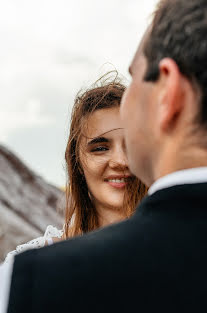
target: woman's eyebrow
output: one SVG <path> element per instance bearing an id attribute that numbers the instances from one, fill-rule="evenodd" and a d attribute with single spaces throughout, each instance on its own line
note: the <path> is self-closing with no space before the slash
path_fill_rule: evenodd
<path id="1" fill-rule="evenodd" d="M 104 143 L 109 142 L 109 139 L 108 139 L 104 137 L 97 137 L 88 142 L 88 145 L 92 145 L 98 143 Z"/>

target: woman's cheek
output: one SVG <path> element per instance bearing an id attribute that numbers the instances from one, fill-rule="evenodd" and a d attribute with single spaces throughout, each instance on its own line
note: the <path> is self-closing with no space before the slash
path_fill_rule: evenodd
<path id="1" fill-rule="evenodd" d="M 103 158 L 97 158 L 94 160 L 88 160 L 87 165 L 86 172 L 87 170 L 88 175 L 94 178 L 99 179 L 101 178 L 102 179 L 103 177 L 105 165 L 105 160 L 104 162 Z"/>

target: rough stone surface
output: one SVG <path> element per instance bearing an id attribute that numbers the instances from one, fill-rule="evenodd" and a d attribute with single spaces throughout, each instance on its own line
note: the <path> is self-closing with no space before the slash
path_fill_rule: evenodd
<path id="1" fill-rule="evenodd" d="M 44 179 L 37 175 L 30 169 L 16 156 L 4 146 L 0 145 L 0 262 L 3 261 L 7 253 L 12 250 L 18 245 L 26 242 L 36 237 L 43 235 L 46 228 L 50 224 L 62 229 L 63 221 L 64 193 L 53 185 L 47 183 Z"/>

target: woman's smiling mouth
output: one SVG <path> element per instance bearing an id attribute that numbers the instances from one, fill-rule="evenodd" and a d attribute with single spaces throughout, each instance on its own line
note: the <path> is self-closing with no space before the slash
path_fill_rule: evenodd
<path id="1" fill-rule="evenodd" d="M 109 177 L 104 180 L 106 182 L 111 186 L 117 188 L 124 188 L 129 181 L 130 177 L 131 176 L 112 176 L 114 177 Z"/>

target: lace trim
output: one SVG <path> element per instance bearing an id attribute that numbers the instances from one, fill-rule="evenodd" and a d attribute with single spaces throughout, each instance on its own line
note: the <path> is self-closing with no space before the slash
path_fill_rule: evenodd
<path id="1" fill-rule="evenodd" d="M 55 227 L 51 225 L 49 225 L 46 229 L 44 236 L 34 239 L 24 244 L 20 245 L 17 246 L 16 249 L 8 253 L 6 257 L 4 262 L 7 263 L 12 259 L 14 258 L 14 256 L 27 250 L 44 247 L 45 245 L 46 240 L 54 238 L 61 238 L 63 234 L 63 230 L 59 230 Z"/>

